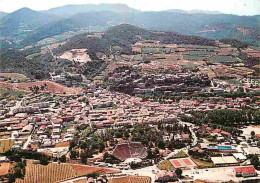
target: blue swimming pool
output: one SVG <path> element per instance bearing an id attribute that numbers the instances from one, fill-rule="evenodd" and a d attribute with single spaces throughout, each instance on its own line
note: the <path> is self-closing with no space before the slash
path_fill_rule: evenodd
<path id="1" fill-rule="evenodd" d="M 221 150 L 232 150 L 232 147 L 230 146 L 218 146 L 218 149 Z"/>

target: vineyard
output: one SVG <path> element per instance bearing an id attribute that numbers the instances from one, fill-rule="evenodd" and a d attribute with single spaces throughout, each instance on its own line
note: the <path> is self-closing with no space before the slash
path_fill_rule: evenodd
<path id="1" fill-rule="evenodd" d="M 104 174 L 109 174 L 117 173 L 121 172 L 117 170 L 102 168 L 98 167 L 90 167 L 82 165 L 71 165 L 74 171 L 77 172 L 77 175 L 81 176 L 83 175 L 95 173 Z"/>
<path id="2" fill-rule="evenodd" d="M 72 168 L 69 164 L 57 164 L 52 163 L 46 166 L 40 165 L 35 165 L 31 163 L 28 162 L 27 166 L 26 167 L 26 174 L 24 178 L 24 180 L 20 179 L 18 179 L 17 178 L 16 183 L 36 183 L 34 182 L 41 183 L 50 183 L 57 182 L 68 179 L 77 177 L 77 174 Z"/>
<path id="3" fill-rule="evenodd" d="M 31 161 L 27 161 L 26 172 L 26 174 L 23 180 L 22 179 L 18 179 L 17 178 L 16 183 L 36 183 L 34 182 L 41 183 L 47 183 L 58 182 L 81 176 L 88 174 L 95 173 L 104 174 L 117 173 L 120 171 L 103 168 L 95 167 L 90 167 L 83 165 L 64 164 L 52 163 L 46 166 L 37 164 L 37 165 L 32 163 Z"/>
<path id="4" fill-rule="evenodd" d="M 109 183 L 149 183 L 151 182 L 151 178 L 150 177 L 132 176 L 128 176 L 124 177 L 118 178 L 109 179 L 108 182 Z"/>

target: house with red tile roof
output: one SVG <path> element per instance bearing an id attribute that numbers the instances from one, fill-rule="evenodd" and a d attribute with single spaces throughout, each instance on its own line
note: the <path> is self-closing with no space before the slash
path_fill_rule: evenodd
<path id="1" fill-rule="evenodd" d="M 244 167 L 238 167 L 234 168 L 234 170 L 236 174 L 237 177 L 248 177 L 257 176 L 257 173 L 254 167 L 255 166 L 246 166 Z"/>

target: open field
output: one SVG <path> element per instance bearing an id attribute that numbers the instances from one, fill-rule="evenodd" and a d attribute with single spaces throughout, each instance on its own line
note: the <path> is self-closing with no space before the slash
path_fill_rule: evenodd
<path id="1" fill-rule="evenodd" d="M 14 80 L 18 80 L 22 81 L 28 79 L 25 75 L 17 73 L 0 73 L 0 76 L 6 77 L 6 78 Z"/>
<path id="2" fill-rule="evenodd" d="M 5 89 L 0 89 L 0 96 L 5 96 L 6 98 L 9 97 L 17 97 L 24 94 L 24 92 L 22 91 L 13 91 Z"/>
<path id="3" fill-rule="evenodd" d="M 0 89 L 7 89 L 13 91 L 23 91 L 28 92 L 30 91 L 29 87 L 31 87 L 38 86 L 39 88 L 45 84 L 47 85 L 46 90 L 47 91 L 52 93 L 69 94 L 76 94 L 82 91 L 82 88 L 69 88 L 60 84 L 54 82 L 48 81 L 37 81 L 39 82 L 16 83 L 0 82 Z"/>

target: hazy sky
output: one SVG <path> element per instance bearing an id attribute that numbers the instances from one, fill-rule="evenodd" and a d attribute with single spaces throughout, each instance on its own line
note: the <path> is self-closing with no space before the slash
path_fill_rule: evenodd
<path id="1" fill-rule="evenodd" d="M 225 13 L 231 14 L 246 15 L 253 15 L 260 14 L 260 0 L 0 0 L 0 11 L 11 12 L 23 7 L 27 7 L 36 10 L 45 10 L 51 8 L 68 4 L 88 4 L 111 3 L 119 3 L 126 4 L 134 8 L 145 11 L 157 11 L 169 9 L 177 9 L 190 10 L 195 9 L 206 10 L 219 11 Z"/>

